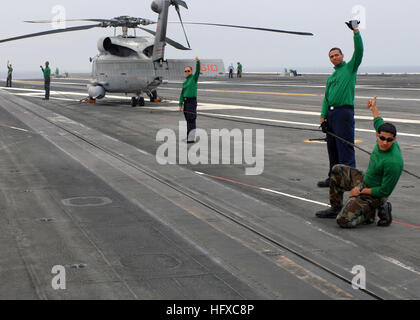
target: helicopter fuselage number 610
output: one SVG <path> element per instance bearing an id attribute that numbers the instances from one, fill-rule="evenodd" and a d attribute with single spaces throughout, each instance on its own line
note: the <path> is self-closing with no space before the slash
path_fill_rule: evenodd
<path id="1" fill-rule="evenodd" d="M 205 72 L 209 71 L 214 72 L 218 72 L 218 68 L 217 64 L 205 64 L 201 66 L 201 72 Z"/>

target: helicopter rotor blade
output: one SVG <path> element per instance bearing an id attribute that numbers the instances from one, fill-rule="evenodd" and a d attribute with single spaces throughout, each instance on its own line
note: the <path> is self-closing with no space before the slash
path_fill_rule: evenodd
<path id="1" fill-rule="evenodd" d="M 62 29 L 51 30 L 37 33 L 29 34 L 21 36 L 6 39 L 0 40 L 0 44 L 1 43 L 18 40 L 22 39 L 35 37 L 53 34 L 60 33 L 76 31 L 85 30 L 103 26 L 102 23 L 101 24 L 93 25 L 89 25 L 73 27 Z"/>
<path id="2" fill-rule="evenodd" d="M 180 22 L 181 25 L 187 42 L 189 48 L 191 48 L 187 35 L 185 29 L 182 19 L 179 7 L 179 4 L 177 3 L 175 3 L 175 8 L 177 12 Z"/>
<path id="3" fill-rule="evenodd" d="M 62 20 L 47 20 L 29 21 L 23 21 L 26 23 L 34 23 L 32 24 L 41 23 L 57 23 L 62 22 L 79 21 L 98 22 L 109 22 L 112 20 L 108 19 L 64 19 Z"/>
<path id="4" fill-rule="evenodd" d="M 275 29 L 264 28 L 256 27 L 243 26 L 235 25 L 222 24 L 208 23 L 188 22 L 184 22 L 184 24 L 197 25 L 213 26 L 226 27 L 234 28 L 247 29 L 254 30 L 271 32 L 284 33 L 297 35 L 308 36 L 313 36 L 314 34 L 309 32 L 305 32 L 291 31 Z M 169 22 L 172 23 L 179 23 L 177 22 Z"/>
<path id="5" fill-rule="evenodd" d="M 170 45 L 176 48 L 176 49 L 183 50 L 191 50 L 191 48 L 187 48 L 181 44 L 167 37 L 166 37 L 165 41 Z M 142 27 L 137 27 L 140 29 L 153 35 L 156 35 L 156 32 Z"/>
<path id="6" fill-rule="evenodd" d="M 23 22 L 36 24 L 39 23 L 53 23 L 81 21 L 98 22 L 102 23 L 104 27 L 122 27 L 126 26 L 127 27 L 134 28 L 139 25 L 146 25 L 155 24 L 156 22 L 148 19 L 142 18 L 138 18 L 126 16 L 120 16 L 122 17 L 117 17 L 110 19 L 74 19 L 52 20 L 26 21 Z"/>

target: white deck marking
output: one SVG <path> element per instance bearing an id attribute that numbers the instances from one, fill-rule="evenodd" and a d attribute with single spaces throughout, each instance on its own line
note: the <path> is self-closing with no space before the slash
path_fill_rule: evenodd
<path id="1" fill-rule="evenodd" d="M 239 109 L 257 111 L 269 112 L 278 113 L 295 114 L 304 115 L 308 115 L 320 117 L 320 112 L 315 112 L 298 110 L 282 109 L 273 108 L 255 107 L 243 106 L 235 105 L 235 106 L 215 104 L 199 103 L 198 107 L 200 108 L 203 106 L 211 106 L 218 107 L 221 109 Z M 392 122 L 401 123 L 420 124 L 420 120 L 405 119 L 397 118 L 390 118 L 386 117 L 386 120 Z M 355 119 L 364 120 L 372 120 L 372 116 L 355 116 Z"/>
<path id="2" fill-rule="evenodd" d="M 397 260 L 393 258 L 385 256 L 383 256 L 379 254 L 377 254 L 379 257 L 386 261 L 391 263 L 404 269 L 412 272 L 416 274 L 420 275 L 420 272 L 418 271 L 413 267 L 408 266 Z"/>
<path id="3" fill-rule="evenodd" d="M 326 85 L 311 85 L 301 84 L 297 81 L 292 82 L 288 83 L 283 81 L 282 79 L 282 83 L 247 83 L 222 81 L 199 81 L 198 84 L 220 84 L 228 86 L 254 86 L 259 87 L 257 86 L 264 87 L 287 87 L 310 88 L 321 88 L 325 89 Z M 369 85 L 356 85 L 356 89 L 375 90 L 385 90 L 408 91 L 420 91 L 420 88 L 401 88 L 381 87 L 377 87 Z M 169 84 L 181 84 L 184 82 L 178 81 L 170 81 Z"/>
<path id="4" fill-rule="evenodd" d="M 255 107 L 236 105 L 228 105 L 204 103 L 199 103 L 199 109 L 206 110 L 214 109 L 215 110 L 221 109 L 226 110 L 230 109 L 233 110 L 237 109 L 266 112 L 292 114 L 307 115 L 319 117 L 320 116 L 319 112 L 315 112 L 299 110 L 282 109 L 274 108 Z M 274 122 L 282 123 L 303 125 L 307 126 L 318 127 L 318 124 L 301 122 L 297 122 L 281 120 L 253 117 L 236 116 L 232 115 L 202 113 L 204 114 L 220 116 L 231 118 L 254 120 Z M 393 118 L 385 117 L 386 121 L 397 123 L 414 124 L 420 124 L 420 120 Z M 70 95 L 86 97 L 86 94 L 77 92 L 61 91 L 51 91 L 51 95 L 55 94 L 62 95 Z M 45 90 L 19 88 L 2 88 L 3 90 L 18 91 L 41 92 Z M 129 97 L 109 95 L 107 98 L 113 98 L 117 99 L 130 100 Z M 149 108 L 171 110 L 177 110 L 177 107 L 161 107 L 146 107 Z M 398 133 L 402 136 L 420 137 L 420 134 Z M 355 116 L 355 119 L 366 120 L 371 120 L 372 118 L 368 116 Z M 375 132 L 374 130 L 362 129 L 356 129 L 356 131 L 365 132 Z M 170 103 L 178 103 L 178 101 L 171 100 Z M 65 98 L 55 98 L 58 100 Z"/>
<path id="5" fill-rule="evenodd" d="M 200 88 L 200 91 L 205 92 L 209 92 L 232 93 L 254 94 L 275 95 L 305 96 L 320 97 L 324 97 L 324 94 L 308 93 L 309 94 L 301 93 L 292 93 L 294 92 L 287 93 L 283 93 L 274 91 L 270 92 L 252 91 L 229 90 L 213 89 L 206 89 Z M 411 101 L 420 102 L 420 98 L 409 98 L 387 97 L 378 97 L 377 100 L 404 101 Z M 355 99 L 367 100 L 373 98 L 370 96 L 355 96 Z M 161 87 L 158 89 L 171 90 L 178 90 L 179 92 L 180 88 L 175 88 Z M 384 88 L 385 91 L 389 88 Z"/>
<path id="6" fill-rule="evenodd" d="M 296 196 L 282 192 L 280 192 L 275 190 L 264 188 L 260 188 L 260 190 L 268 192 L 273 193 L 287 197 L 299 200 L 316 204 L 327 207 L 331 207 L 328 204 L 316 201 L 301 197 Z"/>
<path id="7" fill-rule="evenodd" d="M 206 115 L 217 116 L 228 118 L 232 118 L 248 120 L 255 120 L 268 122 L 283 123 L 288 124 L 299 125 L 315 127 L 319 127 L 319 124 L 300 122 L 289 121 L 272 119 L 251 117 L 239 116 L 224 114 L 211 113 L 201 112 L 201 114 Z M 420 134 L 414 134 L 398 132 L 398 136 L 401 136 L 416 137 L 420 138 Z M 361 132 L 366 132 L 373 133 L 377 132 L 375 130 L 365 129 L 360 129 L 356 128 L 355 130 Z"/>
<path id="8" fill-rule="evenodd" d="M 51 85 L 57 84 L 62 85 L 82 86 L 86 87 L 89 83 L 80 83 L 62 82 L 58 82 L 54 81 L 50 83 L 52 84 Z M 37 85 L 44 85 L 44 81 L 30 80 L 14 80 L 14 82 L 21 83 L 27 83 Z"/>

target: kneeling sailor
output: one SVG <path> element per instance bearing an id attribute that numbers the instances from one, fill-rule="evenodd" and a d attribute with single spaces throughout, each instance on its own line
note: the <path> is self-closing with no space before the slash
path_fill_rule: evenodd
<path id="1" fill-rule="evenodd" d="M 370 158 L 369 166 L 365 174 L 359 170 L 343 165 L 337 165 L 333 167 L 329 191 L 331 208 L 323 211 L 317 212 L 316 216 L 320 218 L 336 218 L 339 225 L 343 228 L 353 228 L 362 223 L 373 223 L 375 218 L 375 212 L 377 208 L 379 219 L 378 226 L 388 226 L 392 223 L 391 204 L 386 201 L 393 191 L 398 182 L 403 170 L 403 160 L 400 148 L 396 139 L 397 131 L 394 125 L 389 123 L 385 123 L 378 111 L 375 96 L 374 100 L 369 100 L 368 107 L 372 112 L 374 119 L 374 126 L 376 131 L 377 143 Z M 343 205 L 343 195 L 345 191 L 350 191 L 350 199 L 342 211 Z"/>

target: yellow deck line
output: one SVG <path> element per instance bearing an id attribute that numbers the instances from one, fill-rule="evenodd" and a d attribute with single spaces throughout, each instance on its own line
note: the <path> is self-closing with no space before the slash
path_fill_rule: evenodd
<path id="1" fill-rule="evenodd" d="M 27 80 L 26 80 L 14 80 L 14 82 L 18 82 L 33 83 L 44 83 L 44 81 Z"/>
<path id="2" fill-rule="evenodd" d="M 323 96 L 325 95 L 315 94 L 310 94 L 296 93 L 276 92 L 269 92 L 253 91 L 249 91 L 229 90 L 213 90 L 205 89 L 204 91 L 218 92 L 225 93 L 239 93 L 258 94 L 274 95 L 293 96 L 312 96 L 310 97 L 317 96 Z"/>

